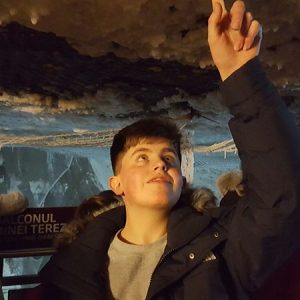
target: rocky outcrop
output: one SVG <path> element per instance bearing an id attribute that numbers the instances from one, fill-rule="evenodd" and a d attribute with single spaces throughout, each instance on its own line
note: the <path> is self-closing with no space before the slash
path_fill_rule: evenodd
<path id="1" fill-rule="evenodd" d="M 153 59 L 143 59 L 133 62 L 123 58 L 119 58 L 112 54 L 108 54 L 104 56 L 95 58 L 88 56 L 81 55 L 76 51 L 62 38 L 57 37 L 52 33 L 43 33 L 27 28 L 16 23 L 11 23 L 1 29 L 0 34 L 0 88 L 9 94 L 34 93 L 51 98 L 52 106 L 57 105 L 58 98 L 70 99 L 79 98 L 86 94 L 92 95 L 101 89 L 112 88 L 120 91 L 127 96 L 142 102 L 146 109 L 164 97 L 168 97 L 183 91 L 191 95 L 202 95 L 217 89 L 218 74 L 214 68 L 201 69 L 191 66 L 183 65 L 177 62 L 164 62 Z"/>

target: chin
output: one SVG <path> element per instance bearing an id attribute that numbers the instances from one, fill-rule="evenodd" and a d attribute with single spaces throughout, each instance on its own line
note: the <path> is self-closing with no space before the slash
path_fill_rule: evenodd
<path id="1" fill-rule="evenodd" d="M 164 195 L 160 197 L 154 197 L 156 198 L 152 203 L 157 205 L 158 206 L 162 208 L 171 208 L 177 203 L 178 199 L 176 200 L 168 195 Z"/>

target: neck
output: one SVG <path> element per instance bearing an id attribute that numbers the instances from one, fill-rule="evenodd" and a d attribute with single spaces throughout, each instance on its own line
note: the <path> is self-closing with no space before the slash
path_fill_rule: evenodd
<path id="1" fill-rule="evenodd" d="M 152 243 L 160 239 L 167 231 L 167 226 L 169 211 L 155 210 L 151 210 L 135 208 L 129 207 L 131 208 L 126 207 L 126 221 L 125 226 L 120 235 L 121 240 L 128 243 L 139 245 L 144 245 Z"/>

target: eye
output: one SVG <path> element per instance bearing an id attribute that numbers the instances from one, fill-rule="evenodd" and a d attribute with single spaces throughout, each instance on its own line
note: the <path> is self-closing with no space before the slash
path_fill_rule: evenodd
<path id="1" fill-rule="evenodd" d="M 148 159 L 147 155 L 143 154 L 141 156 L 140 154 L 137 158 L 138 163 L 139 162 L 146 161 Z"/>
<path id="2" fill-rule="evenodd" d="M 170 155 L 165 155 L 167 156 L 164 156 L 165 161 L 170 162 L 168 163 L 172 163 L 175 162 L 176 158 L 174 156 Z"/>

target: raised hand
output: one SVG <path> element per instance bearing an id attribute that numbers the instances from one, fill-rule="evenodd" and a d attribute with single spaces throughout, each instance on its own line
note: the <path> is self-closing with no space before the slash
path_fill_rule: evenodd
<path id="1" fill-rule="evenodd" d="M 223 0 L 212 0 L 213 10 L 208 23 L 208 41 L 213 60 L 220 73 L 222 80 L 224 80 L 243 65 L 250 60 L 259 54 L 260 45 L 262 36 L 262 29 L 260 23 L 256 20 L 254 20 L 251 13 L 246 11 L 244 2 L 240 0 L 235 1 L 229 13 L 228 11 L 227 11 Z"/>

